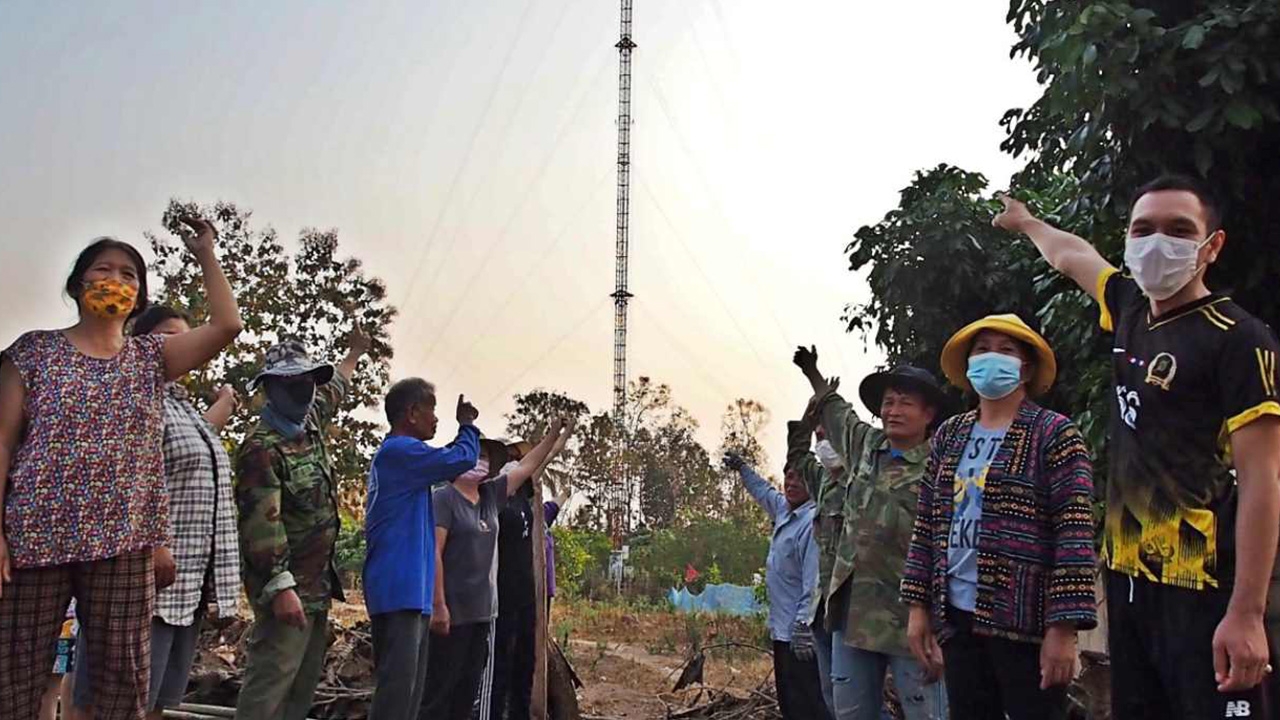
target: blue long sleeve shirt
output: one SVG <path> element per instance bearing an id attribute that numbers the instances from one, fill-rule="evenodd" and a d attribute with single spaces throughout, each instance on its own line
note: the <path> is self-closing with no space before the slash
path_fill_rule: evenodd
<path id="1" fill-rule="evenodd" d="M 363 574 L 366 606 L 370 615 L 415 609 L 426 615 L 431 614 L 434 586 L 435 562 L 435 523 L 431 492 L 432 484 L 447 482 L 476 466 L 479 450 L 479 432 L 473 425 L 462 426 L 454 442 L 442 448 L 434 448 L 412 437 L 394 435 L 386 438 L 373 458 L 368 478 L 365 530 L 367 551 Z"/>
<path id="2" fill-rule="evenodd" d="M 750 468 L 745 466 L 739 471 L 745 487 L 760 506 L 769 514 L 774 526 L 766 567 L 766 583 L 770 606 L 768 622 L 772 639 L 779 642 L 790 642 L 795 622 L 807 623 L 810 600 L 817 583 L 819 564 L 819 552 L 813 534 L 813 523 L 816 505 L 813 499 L 793 509 L 781 492 Z"/>

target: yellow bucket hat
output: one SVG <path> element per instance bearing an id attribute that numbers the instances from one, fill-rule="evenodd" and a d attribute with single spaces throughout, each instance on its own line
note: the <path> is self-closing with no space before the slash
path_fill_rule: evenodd
<path id="1" fill-rule="evenodd" d="M 1010 336 L 1031 346 L 1037 355 L 1035 373 L 1029 384 L 1029 391 L 1032 396 L 1044 395 L 1052 386 L 1056 377 L 1057 367 L 1055 355 L 1046 340 L 1015 314 L 1001 314 L 988 316 L 967 325 L 952 336 L 944 347 L 941 357 L 941 367 L 949 382 L 965 391 L 972 391 L 972 386 L 967 377 L 968 359 L 973 340 L 981 331 L 990 330 Z"/>

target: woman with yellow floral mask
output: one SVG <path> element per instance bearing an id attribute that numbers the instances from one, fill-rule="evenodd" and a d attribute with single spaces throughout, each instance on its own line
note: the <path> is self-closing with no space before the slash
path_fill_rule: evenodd
<path id="1" fill-rule="evenodd" d="M 0 496 L 5 504 L 0 519 L 0 706 L 14 717 L 30 717 L 36 712 L 66 605 L 74 594 L 88 650 L 97 717 L 104 720 L 142 719 L 148 701 L 150 628 L 156 592 L 152 551 L 167 544 L 170 533 L 162 451 L 165 384 L 208 362 L 243 329 L 237 305 L 214 252 L 215 229 L 206 220 L 186 218 L 184 240 L 202 270 L 210 316 L 207 324 L 182 335 L 125 337 L 125 322 L 148 307 L 146 265 L 135 247 L 110 238 L 99 238 L 80 254 L 64 288 L 79 308 L 79 320 L 67 329 L 27 332 L 5 351 L 0 368 Z"/>

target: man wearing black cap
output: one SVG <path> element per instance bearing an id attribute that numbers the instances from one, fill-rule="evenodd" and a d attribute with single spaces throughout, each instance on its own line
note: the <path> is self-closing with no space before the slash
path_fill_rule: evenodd
<path id="1" fill-rule="evenodd" d="M 824 516 L 821 521 L 841 523 L 834 547 L 823 546 L 823 554 L 833 554 L 830 581 L 820 594 L 825 608 L 825 625 L 832 633 L 832 686 L 837 720 L 874 720 L 879 717 L 885 672 L 891 667 L 906 720 L 946 717 L 945 690 L 911 655 L 907 641 L 907 608 L 898 601 L 898 591 L 913 526 L 919 481 L 926 468 L 929 435 L 947 401 L 935 377 L 924 370 L 907 365 L 869 376 L 860 384 L 859 396 L 870 413 L 882 420 L 883 429 L 868 424 L 837 392 L 838 380 L 828 382 L 818 370 L 816 348 L 801 348 L 795 353 L 794 362 L 808 378 L 815 393 L 804 421 L 810 431 L 820 425 L 846 470 L 842 486 L 823 489 L 844 493 L 842 516 Z"/>

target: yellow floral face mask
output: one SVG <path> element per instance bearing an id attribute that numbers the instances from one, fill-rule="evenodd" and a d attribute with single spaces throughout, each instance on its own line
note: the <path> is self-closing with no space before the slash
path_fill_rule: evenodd
<path id="1" fill-rule="evenodd" d="M 137 290 L 121 281 L 113 279 L 102 279 L 85 284 L 80 300 L 82 307 L 90 313 L 101 318 L 110 319 L 127 319 L 135 306 L 137 298 Z"/>

